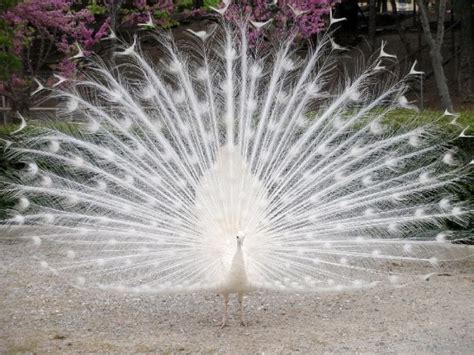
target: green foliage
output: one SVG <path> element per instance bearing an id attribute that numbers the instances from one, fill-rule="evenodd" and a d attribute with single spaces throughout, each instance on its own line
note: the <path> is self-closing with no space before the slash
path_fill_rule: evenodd
<path id="1" fill-rule="evenodd" d="M 168 11 L 164 10 L 155 10 L 153 14 L 155 19 L 159 20 L 163 20 L 159 22 L 161 22 L 161 27 L 165 29 L 169 29 L 170 28 L 178 25 L 179 23 L 171 18 L 170 14 Z"/>
<path id="2" fill-rule="evenodd" d="M 92 0 L 88 2 L 87 9 L 94 15 L 103 15 L 107 13 L 107 9 L 106 7 L 99 4 L 98 5 L 96 0 Z"/>
<path id="3" fill-rule="evenodd" d="M 21 64 L 21 60 L 16 56 L 10 53 L 6 52 L 0 52 L 0 81 L 7 81 L 11 76 L 11 74 L 20 70 L 22 66 Z"/>
<path id="4" fill-rule="evenodd" d="M 463 113 L 462 111 L 458 120 L 459 123 L 464 126 L 470 126 L 470 132 L 474 131 L 474 111 L 464 111 Z"/>
<path id="5" fill-rule="evenodd" d="M 442 127 L 447 129 L 451 129 L 456 127 L 450 127 L 449 123 L 451 119 L 442 116 L 442 113 L 436 111 L 426 110 L 418 114 L 414 115 L 412 111 L 400 109 L 389 112 L 386 117 L 387 122 L 389 122 L 401 125 L 421 125 L 431 123 L 436 123 Z M 463 127 L 470 126 L 472 131 L 474 128 L 474 111 L 462 111 L 460 115 L 456 121 Z"/>
<path id="6" fill-rule="evenodd" d="M 193 3 L 193 1 L 191 0 L 178 0 L 175 5 L 178 11 L 180 12 L 186 9 L 192 9 Z"/>
<path id="7" fill-rule="evenodd" d="M 218 5 L 222 2 L 219 0 L 205 0 L 204 2 L 204 6 L 206 9 L 210 9 L 211 6 L 215 8 L 218 8 Z"/>
<path id="8" fill-rule="evenodd" d="M 14 6 L 20 2 L 20 0 L 2 0 L 0 3 L 0 11 L 4 11 Z"/>
<path id="9" fill-rule="evenodd" d="M 189 10 L 193 9 L 193 0 L 178 0 L 175 5 L 178 11 Z M 204 0 L 204 8 L 209 11 L 210 7 L 218 8 L 220 3 L 221 3 L 221 0 Z"/>
<path id="10" fill-rule="evenodd" d="M 12 74 L 20 70 L 22 66 L 20 58 L 14 54 L 12 52 L 14 29 L 7 24 L 4 19 L 0 18 L 0 81 L 5 81 L 9 79 Z M 0 3 L 0 12 L 4 11 L 11 7 L 15 6 L 19 1 L 17 0 L 2 0 Z"/>

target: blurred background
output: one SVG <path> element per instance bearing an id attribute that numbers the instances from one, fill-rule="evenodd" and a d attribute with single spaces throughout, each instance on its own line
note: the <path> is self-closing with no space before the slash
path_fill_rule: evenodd
<path id="1" fill-rule="evenodd" d="M 318 34 L 328 28 L 331 10 L 334 18 L 347 18 L 332 27 L 337 44 L 348 50 L 341 52 L 341 59 L 349 58 L 361 51 L 368 56 L 379 49 L 382 41 L 386 42 L 385 51 L 398 57 L 398 65 L 402 73 L 409 70 L 412 64 L 417 61 L 416 69 L 425 73 L 419 82 L 412 83 L 412 98 L 422 110 L 426 109 L 455 112 L 474 111 L 473 78 L 474 29 L 472 18 L 473 0 L 369 0 L 365 1 L 349 0 L 232 0 L 228 3 L 212 0 L 4 0 L 0 3 L 0 124 L 6 125 L 18 119 L 18 112 L 40 119 L 42 113 L 55 111 L 54 102 L 44 100 L 48 90 L 38 90 L 58 83 L 61 78 L 71 78 L 78 75 L 86 57 L 95 54 L 105 58 L 110 55 L 116 38 L 131 40 L 134 35 L 143 35 L 158 28 L 172 30 L 177 38 L 186 35 L 186 29 L 205 29 L 218 21 L 219 15 L 215 10 L 224 9 L 224 21 L 236 23 L 246 18 L 252 21 L 264 22 L 271 19 L 272 23 L 260 29 L 250 28 L 250 38 L 254 46 L 269 45 L 293 32 L 302 49 L 318 40 Z M 150 48 L 150 56 L 160 56 Z"/>

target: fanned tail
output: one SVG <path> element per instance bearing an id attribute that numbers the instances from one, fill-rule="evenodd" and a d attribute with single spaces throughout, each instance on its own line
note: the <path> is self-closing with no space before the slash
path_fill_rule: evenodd
<path id="1" fill-rule="evenodd" d="M 465 165 L 447 139 L 442 140 L 435 123 L 410 128 L 408 124 L 396 127 L 387 120 L 395 109 L 417 120 L 406 97 L 408 76 L 400 80 L 382 65 L 388 58 L 379 57 L 354 77 L 339 76 L 336 50 L 327 35 L 303 59 L 289 40 L 276 49 L 262 54 L 248 47 L 245 27 L 235 32 L 227 28 L 186 41 L 185 52 L 166 35 L 157 36 L 162 60 L 154 65 L 142 53 L 137 40 L 116 54 L 116 68 L 96 63 L 68 89 L 52 88 L 53 95 L 63 102 L 62 116 L 74 129 L 38 128 L 18 138 L 20 143 L 9 146 L 10 157 L 26 164 L 15 181 L 4 182 L 3 191 L 19 201 L 6 223 L 33 225 L 32 232 L 24 234 L 42 251 L 42 267 L 66 276 L 75 286 L 162 292 L 216 290 L 223 284 L 235 250 L 235 234 L 241 230 L 247 235 L 243 249 L 250 287 L 283 290 L 325 290 L 367 287 L 382 281 L 398 284 L 408 272 L 390 270 L 390 263 L 435 265 L 450 252 L 447 241 L 459 238 L 448 230 L 448 224 L 467 224 L 471 206 L 455 197 L 468 179 Z"/>

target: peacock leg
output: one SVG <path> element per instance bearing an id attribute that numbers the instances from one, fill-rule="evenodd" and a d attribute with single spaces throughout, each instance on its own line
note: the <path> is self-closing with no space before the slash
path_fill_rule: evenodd
<path id="1" fill-rule="evenodd" d="M 243 297 L 244 297 L 243 293 L 239 293 L 238 296 L 238 298 L 240 306 L 240 324 L 243 326 L 247 326 L 247 324 L 244 319 L 243 310 Z"/>
<path id="2" fill-rule="evenodd" d="M 229 295 L 226 293 L 223 294 L 224 298 L 224 311 L 223 318 L 221 326 L 221 328 L 224 328 L 227 324 L 227 317 L 228 305 Z"/>

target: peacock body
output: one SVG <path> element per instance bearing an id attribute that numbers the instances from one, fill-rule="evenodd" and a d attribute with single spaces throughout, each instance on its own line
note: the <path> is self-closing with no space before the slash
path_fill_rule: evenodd
<path id="1" fill-rule="evenodd" d="M 150 63 L 142 53 L 137 41 L 117 52 L 115 67 L 92 61 L 81 79 L 51 88 L 52 95 L 63 103 L 61 117 L 74 123 L 78 129 L 43 128 L 22 137 L 8 147 L 11 156 L 26 164 L 16 181 L 5 181 L 3 190 L 19 201 L 6 225 L 24 224 L 33 226 L 25 234 L 39 250 L 42 267 L 64 277 L 75 286 L 138 292 L 186 292 L 209 291 L 241 294 L 258 289 L 285 291 L 323 291 L 370 287 L 382 282 L 401 284 L 407 273 L 389 271 L 388 262 L 434 265 L 440 260 L 436 255 L 457 235 L 444 231 L 447 222 L 466 223 L 470 210 L 455 196 L 465 178 L 465 166 L 448 143 L 440 139 L 435 125 L 396 127 L 388 125 L 383 118 L 395 109 L 402 109 L 416 121 L 416 115 L 406 97 L 407 81 L 417 75 L 413 68 L 401 81 L 386 66 L 394 62 L 384 51 L 355 76 L 340 75 L 336 51 L 329 36 L 324 36 L 305 58 L 298 56 L 290 40 L 262 54 L 248 46 L 245 27 L 238 32 L 220 27 L 211 34 L 191 36 L 181 47 L 163 33 L 156 37 L 164 57 L 159 63 Z"/>

